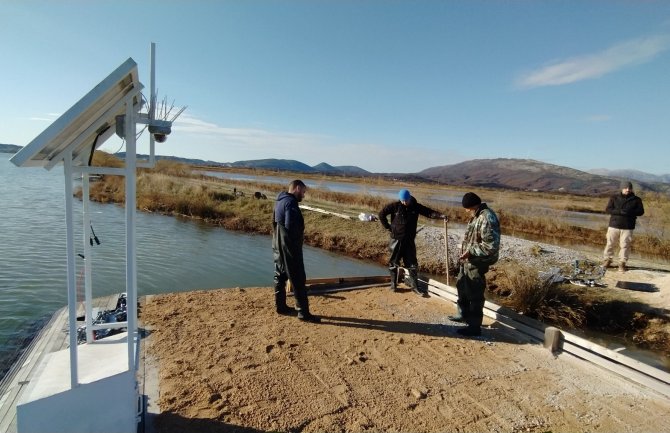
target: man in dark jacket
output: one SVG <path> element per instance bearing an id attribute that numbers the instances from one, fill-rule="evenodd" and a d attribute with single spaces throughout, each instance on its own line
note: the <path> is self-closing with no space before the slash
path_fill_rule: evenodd
<path id="1" fill-rule="evenodd" d="M 399 200 L 388 204 L 381 210 L 378 216 L 381 223 L 390 233 L 391 237 L 389 247 L 391 254 L 389 262 L 389 269 L 391 276 L 391 290 L 397 291 L 397 274 L 401 259 L 409 274 L 405 276 L 405 282 L 414 292 L 423 296 L 428 296 L 427 289 L 419 289 L 417 282 L 418 264 L 416 254 L 415 238 L 417 230 L 417 223 L 419 215 L 434 219 L 446 219 L 446 216 L 418 203 L 406 188 L 399 191 Z M 390 225 L 387 217 L 391 216 Z"/>
<path id="2" fill-rule="evenodd" d="M 644 207 L 641 199 L 634 194 L 632 182 L 624 181 L 621 185 L 621 192 L 611 196 L 606 208 L 606 213 L 610 214 L 609 224 L 606 236 L 606 246 L 604 250 L 604 259 L 603 266 L 606 268 L 610 266 L 613 256 L 614 245 L 619 242 L 619 265 L 618 269 L 621 273 L 626 271 L 626 264 L 629 257 L 632 241 L 632 233 L 635 227 L 636 222 L 636 218 L 644 214 Z"/>
<path id="3" fill-rule="evenodd" d="M 284 191 L 279 194 L 275 204 L 273 216 L 273 254 L 275 269 L 274 273 L 275 293 L 275 301 L 277 313 L 282 314 L 291 314 L 292 310 L 286 305 L 286 280 L 290 281 L 293 289 L 299 319 L 307 322 L 320 323 L 320 318 L 310 314 L 307 293 L 305 285 L 306 277 L 303 258 L 304 220 L 298 204 L 303 199 L 307 189 L 306 185 L 300 180 L 294 180 L 289 185 L 288 192 Z"/>

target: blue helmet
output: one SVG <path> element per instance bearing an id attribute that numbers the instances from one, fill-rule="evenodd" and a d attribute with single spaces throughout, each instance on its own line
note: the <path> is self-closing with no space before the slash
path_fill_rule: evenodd
<path id="1" fill-rule="evenodd" d="M 398 194 L 398 197 L 400 201 L 409 201 L 411 196 L 409 191 L 406 189 L 401 189 Z"/>

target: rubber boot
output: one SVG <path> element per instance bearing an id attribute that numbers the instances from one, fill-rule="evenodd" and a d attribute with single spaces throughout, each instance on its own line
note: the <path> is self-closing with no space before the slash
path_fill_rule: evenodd
<path id="1" fill-rule="evenodd" d="M 395 267 L 391 267 L 389 268 L 390 276 L 390 288 L 392 292 L 396 292 L 398 291 L 397 286 L 397 268 Z"/>
<path id="2" fill-rule="evenodd" d="M 464 323 L 465 321 L 463 317 L 461 306 L 457 304 L 457 313 L 453 315 L 448 315 L 447 318 L 451 321 L 460 323 Z"/>
<path id="3" fill-rule="evenodd" d="M 295 311 L 288 307 L 286 303 L 286 299 L 285 282 L 275 281 L 275 290 L 274 288 L 275 299 L 276 313 L 284 315 L 291 314 Z"/>
<path id="4" fill-rule="evenodd" d="M 313 315 L 309 312 L 309 305 L 307 293 L 304 287 L 299 288 L 295 287 L 295 293 L 296 305 L 298 312 L 297 316 L 299 320 L 307 322 L 316 323 L 320 323 L 321 319 L 317 316 Z"/>
<path id="5" fill-rule="evenodd" d="M 416 267 L 411 267 L 407 269 L 407 274 L 405 277 L 405 282 L 412 291 L 419 295 L 424 297 L 428 297 L 427 289 L 420 289 L 418 285 L 418 273 Z"/>

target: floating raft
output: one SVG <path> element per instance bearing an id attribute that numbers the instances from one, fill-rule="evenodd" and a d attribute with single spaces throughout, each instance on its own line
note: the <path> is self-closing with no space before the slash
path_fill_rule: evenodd
<path id="1" fill-rule="evenodd" d="M 16 406 L 22 394 L 27 388 L 31 380 L 39 370 L 39 366 L 46 355 L 69 348 L 68 327 L 68 307 L 62 307 L 53 314 L 51 318 L 35 337 L 7 373 L 0 383 L 0 432 L 16 433 Z M 109 296 L 93 299 L 93 307 L 99 310 L 115 310 L 119 294 Z M 83 315 L 83 308 L 76 314 Z"/>

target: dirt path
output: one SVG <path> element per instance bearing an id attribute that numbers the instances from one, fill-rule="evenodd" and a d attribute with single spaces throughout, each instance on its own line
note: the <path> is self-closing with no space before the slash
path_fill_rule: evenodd
<path id="1" fill-rule="evenodd" d="M 379 288 L 315 296 L 311 298 L 312 311 L 325 319 L 318 325 L 299 322 L 295 317 L 277 316 L 273 310 L 271 288 L 229 289 L 152 296 L 142 308 L 141 321 L 150 332 L 147 342 L 150 355 L 158 359 L 161 413 L 155 427 L 158 432 L 198 431 L 202 432 L 245 431 L 360 432 L 364 431 L 427 432 L 454 431 L 623 431 L 650 432 L 665 431 L 670 423 L 670 400 L 568 355 L 556 356 L 486 318 L 483 336 L 476 339 L 460 339 L 455 331 L 459 325 L 445 318 L 454 311 L 453 305 L 437 298 L 422 299 L 410 292 L 395 293 Z"/>

